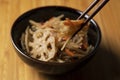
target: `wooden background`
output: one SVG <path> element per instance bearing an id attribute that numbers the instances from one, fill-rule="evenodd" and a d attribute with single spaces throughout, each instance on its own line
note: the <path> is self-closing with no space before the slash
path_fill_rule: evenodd
<path id="1" fill-rule="evenodd" d="M 120 80 L 120 0 L 110 0 L 110 1 L 94 18 L 98 23 L 102 32 L 102 40 L 100 46 L 97 51 L 97 53 L 93 58 L 92 60 L 91 60 L 83 67 L 74 72 L 64 75 L 54 76 L 46 75 L 39 73 L 30 67 L 28 66 L 23 62 L 20 59 L 16 54 L 13 47 L 11 43 L 10 34 L 10 30 L 13 23 L 16 19 L 19 16 L 23 13 L 31 9 L 38 7 L 50 5 L 59 5 L 66 6 L 82 10 L 83 11 L 85 10 L 92 0 L 0 0 L 0 80 Z"/>

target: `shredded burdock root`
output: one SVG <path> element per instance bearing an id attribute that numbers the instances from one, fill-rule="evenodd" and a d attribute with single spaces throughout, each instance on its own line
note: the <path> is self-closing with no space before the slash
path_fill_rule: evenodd
<path id="1" fill-rule="evenodd" d="M 75 61 L 73 60 L 79 59 L 83 57 L 89 53 L 93 48 L 93 46 L 89 44 L 88 43 L 88 37 L 87 33 L 89 28 L 89 25 L 87 25 L 74 37 L 68 43 L 63 51 L 60 50 L 61 48 L 67 40 L 71 37 L 73 33 L 81 27 L 82 23 L 84 23 L 84 19 L 78 20 L 71 20 L 68 18 L 64 19 L 66 20 L 62 20 L 60 19 L 64 17 L 64 15 L 61 15 L 57 17 L 53 17 L 47 21 L 43 23 L 32 21 L 34 20 L 29 20 L 29 21 L 32 26 L 28 26 L 23 34 L 22 33 L 21 40 L 21 44 L 23 49 L 32 57 L 42 61 L 57 62 L 61 63 L 66 62 Z"/>

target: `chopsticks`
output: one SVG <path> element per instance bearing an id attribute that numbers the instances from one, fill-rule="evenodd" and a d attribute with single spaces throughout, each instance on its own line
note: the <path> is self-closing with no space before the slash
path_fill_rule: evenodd
<path id="1" fill-rule="evenodd" d="M 97 4 L 100 0 L 94 0 L 86 10 L 77 18 L 77 20 L 83 18 L 85 15 L 86 14 Z"/>
<path id="2" fill-rule="evenodd" d="M 71 37 L 66 40 L 66 41 L 63 45 L 61 49 L 61 51 L 63 51 L 66 45 L 69 41 L 71 39 L 81 30 L 82 30 L 83 27 L 96 15 L 106 4 L 109 0 L 103 0 L 102 3 L 100 3 L 93 13 L 89 16 L 79 29 L 74 33 L 73 34 Z M 77 20 L 83 18 L 95 5 L 101 0 L 94 0 L 88 8 L 77 18 Z"/>

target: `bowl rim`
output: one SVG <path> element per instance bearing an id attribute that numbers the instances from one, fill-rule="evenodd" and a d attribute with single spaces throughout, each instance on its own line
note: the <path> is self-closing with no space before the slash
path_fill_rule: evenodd
<path id="1" fill-rule="evenodd" d="M 31 12 L 45 8 L 63 8 L 73 10 L 80 14 L 82 13 L 82 11 L 71 7 L 61 6 L 41 6 L 43 7 L 39 7 L 31 9 L 25 12 L 18 17 L 13 24 L 11 28 L 11 40 L 14 47 L 19 53 L 20 54 L 26 58 L 36 62 L 39 63 L 48 64 L 52 64 L 53 63 L 55 65 L 69 64 L 74 63 L 79 61 L 80 62 L 81 62 L 93 55 L 94 55 L 95 52 L 101 41 L 101 31 L 99 26 L 95 20 L 93 19 L 90 20 L 95 26 L 97 32 L 98 38 L 94 47 L 94 50 L 93 50 L 88 54 L 82 58 L 78 60 L 71 62 L 60 63 L 56 62 L 49 62 L 41 61 L 37 59 L 33 58 L 32 57 L 25 54 L 24 50 L 19 47 L 15 42 L 13 39 L 13 29 L 17 23 L 18 20 L 24 17 L 27 13 Z M 85 18 L 88 18 L 89 16 L 90 15 L 85 15 Z"/>

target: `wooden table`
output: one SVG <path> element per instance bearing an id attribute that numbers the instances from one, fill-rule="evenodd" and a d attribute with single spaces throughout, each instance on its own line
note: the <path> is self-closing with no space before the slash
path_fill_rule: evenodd
<path id="1" fill-rule="evenodd" d="M 112 0 L 94 17 L 95 21 L 96 20 L 100 27 L 102 34 L 102 40 L 100 46 L 97 51 L 97 53 L 85 66 L 74 72 L 64 75 L 52 76 L 48 75 L 44 75 L 40 73 L 39 73 L 27 65 L 17 56 L 15 51 L 12 45 L 10 37 L 10 30 L 13 23 L 18 16 L 27 11 L 34 8 L 43 6 L 54 5 L 66 6 L 82 10 L 83 11 L 85 10 L 92 0 L 0 0 L 0 80 L 120 80 L 120 0 Z"/>

